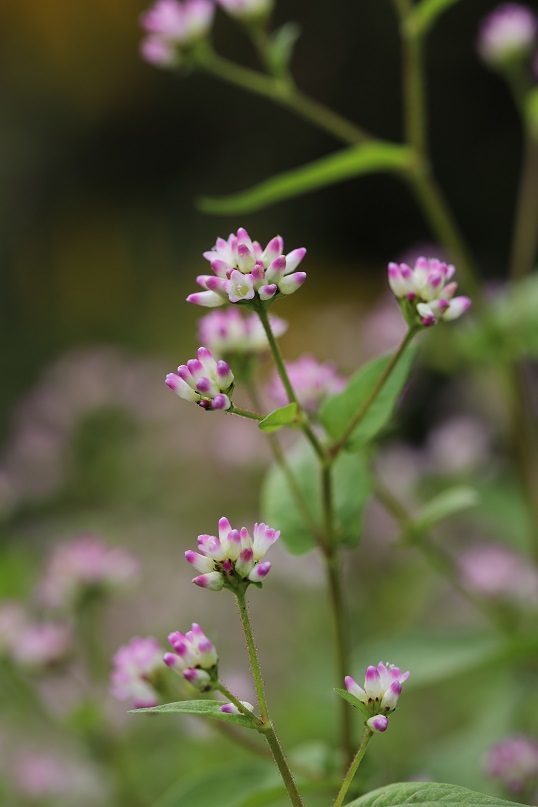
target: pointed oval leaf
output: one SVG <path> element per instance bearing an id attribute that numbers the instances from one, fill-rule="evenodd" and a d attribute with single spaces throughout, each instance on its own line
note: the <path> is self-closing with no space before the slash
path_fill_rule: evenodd
<path id="1" fill-rule="evenodd" d="M 346 805 L 346 807 L 402 807 L 412 805 L 416 807 L 435 807 L 440 803 L 445 807 L 523 807 L 511 801 L 507 801 L 472 791 L 456 785 L 429 782 L 417 783 L 406 782 L 393 784 L 373 791 Z"/>
<path id="2" fill-rule="evenodd" d="M 441 492 L 421 508 L 414 518 L 413 528 L 420 531 L 427 531 L 439 522 L 470 508 L 475 507 L 479 502 L 480 498 L 478 492 L 474 489 L 468 486 L 457 486 Z"/>
<path id="3" fill-rule="evenodd" d="M 363 366 L 351 378 L 343 392 L 325 399 L 320 410 L 320 419 L 324 427 L 336 443 L 341 438 L 357 413 L 365 403 L 392 358 L 392 353 L 374 359 Z M 348 447 L 358 449 L 374 438 L 383 428 L 392 415 L 394 408 L 407 380 L 416 352 L 412 347 L 405 352 L 377 396 L 352 434 L 348 442 Z"/>
<path id="4" fill-rule="evenodd" d="M 224 713 L 220 709 L 224 702 L 215 700 L 192 700 L 190 701 L 183 701 L 164 704 L 159 706 L 130 710 L 130 714 L 150 713 L 153 714 L 187 714 L 205 717 L 209 717 L 248 728 L 255 729 L 255 724 L 247 717 L 241 714 L 237 715 Z"/>
<path id="5" fill-rule="evenodd" d="M 370 718 L 372 715 L 364 703 L 347 691 L 347 690 L 339 688 L 335 688 L 335 692 L 341 697 L 348 702 L 354 707 L 358 709 L 364 717 L 366 719 Z"/>
<path id="6" fill-rule="evenodd" d="M 280 201 L 294 197 L 358 176 L 380 171 L 400 172 L 406 170 L 411 163 L 412 155 L 407 147 L 383 141 L 371 141 L 336 153 L 296 169 L 279 174 L 247 190 L 229 196 L 217 198 L 202 198 L 198 203 L 199 208 L 205 212 L 215 214 L 250 213 Z"/>
<path id="7" fill-rule="evenodd" d="M 311 527 L 322 529 L 323 521 L 320 471 L 316 455 L 308 444 L 302 443 L 287 454 L 287 463 L 294 476 L 308 514 L 308 518 L 298 503 L 286 474 L 279 465 L 275 464 L 269 469 L 262 486 L 262 511 L 264 520 L 282 533 L 282 539 L 292 554 L 302 554 L 312 549 L 316 544 Z M 342 452 L 333 466 L 335 501 L 336 527 L 340 542 L 347 545 L 354 545 L 360 537 L 362 511 L 371 491 L 371 479 L 366 459 L 362 456 Z"/>
<path id="8" fill-rule="evenodd" d="M 264 432 L 271 433 L 285 427 L 297 428 L 297 403 L 293 402 L 273 411 L 258 423 L 258 427 Z"/>

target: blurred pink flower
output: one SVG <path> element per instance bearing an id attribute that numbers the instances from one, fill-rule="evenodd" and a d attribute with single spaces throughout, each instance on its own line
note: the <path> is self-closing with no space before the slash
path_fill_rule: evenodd
<path id="1" fill-rule="evenodd" d="M 470 547 L 459 554 L 457 561 L 463 582 L 468 588 L 485 597 L 516 602 L 533 608 L 538 606 L 538 573 L 524 556 L 509 548 L 498 544 L 489 544 L 483 543 Z"/>
<path id="2" fill-rule="evenodd" d="M 254 313 L 243 316 L 239 309 L 233 308 L 213 311 L 199 320 L 198 328 L 199 342 L 207 346 L 211 352 L 220 357 L 233 353 L 260 353 L 269 349 L 266 335 L 258 316 Z M 278 338 L 286 331 L 288 326 L 285 321 L 275 316 L 269 316 L 274 335 Z"/>
<path id="3" fill-rule="evenodd" d="M 465 471 L 477 466 L 488 457 L 492 437 L 484 423 L 476 418 L 464 415 L 451 418 L 436 426 L 429 434 L 426 449 L 433 466 L 434 472 L 451 473 L 456 473 Z"/>
<path id="4" fill-rule="evenodd" d="M 491 777 L 500 780 L 507 790 L 513 793 L 517 793 L 527 789 L 531 784 L 538 784 L 538 742 L 529 736 L 521 735 L 517 735 L 506 738 L 493 746 L 488 750 L 485 762 L 486 773 Z"/>
<path id="5" fill-rule="evenodd" d="M 130 553 L 121 548 L 111 548 L 106 546 L 99 537 L 91 534 L 84 534 L 67 543 L 61 544 L 53 548 L 45 568 L 44 576 L 38 588 L 38 595 L 43 604 L 52 608 L 61 608 L 75 604 L 88 591 L 116 589 L 123 587 L 133 582 L 138 572 L 138 562 Z"/>
<path id="6" fill-rule="evenodd" d="M 295 391 L 298 400 L 302 407 L 310 412 L 316 412 L 325 396 L 336 394 L 342 391 L 348 380 L 339 374 L 333 364 L 328 362 L 322 363 L 310 355 L 305 355 L 292 362 L 286 362 L 286 367 L 290 381 Z M 275 370 L 271 380 L 267 392 L 277 406 L 284 406 L 289 400 L 281 380 Z"/>
<path id="7" fill-rule="evenodd" d="M 13 659 L 17 664 L 34 670 L 38 670 L 53 666 L 65 660 L 71 651 L 73 637 L 71 627 L 65 623 L 59 622 L 37 622 L 26 625 L 12 644 L 11 655 Z"/>
<path id="8" fill-rule="evenodd" d="M 111 674 L 111 694 L 117 699 L 130 701 L 133 708 L 151 707 L 158 704 L 159 696 L 155 686 L 159 673 L 164 669 L 163 658 L 163 650 L 157 640 L 152 637 L 134 637 L 125 645 L 119 648 L 113 658 L 113 668 Z"/>
<path id="9" fill-rule="evenodd" d="M 177 0 L 156 0 L 152 7 L 141 15 L 140 24 L 147 35 L 141 44 L 141 55 L 148 63 L 165 68 L 170 68 L 180 64 L 182 53 L 191 45 L 207 36 L 214 17 L 215 5 L 211 0 L 185 0 L 181 3 Z"/>
<path id="10" fill-rule="evenodd" d="M 529 8 L 518 3 L 511 2 L 500 5 L 483 20 L 480 27 L 478 39 L 478 50 L 484 61 L 493 66 L 498 66 L 515 58 L 528 55 L 536 44 L 538 29 L 538 20 L 535 13 Z"/>
<path id="11" fill-rule="evenodd" d="M 17 753 L 10 761 L 10 776 L 13 789 L 26 800 L 39 803 L 86 804 L 100 803 L 103 796 L 103 786 L 95 772 L 85 764 L 66 758 L 65 754 L 55 753 L 45 750 L 26 750 Z"/>

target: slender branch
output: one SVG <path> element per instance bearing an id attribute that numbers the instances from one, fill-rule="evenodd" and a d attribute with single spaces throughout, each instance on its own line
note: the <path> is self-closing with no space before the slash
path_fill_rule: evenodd
<path id="1" fill-rule="evenodd" d="M 253 93 L 269 99 L 301 116 L 310 122 L 347 144 L 355 145 L 371 139 L 369 133 L 300 91 L 295 85 L 288 80 L 275 78 L 242 66 L 220 56 L 208 48 L 204 53 L 199 55 L 201 68 L 220 79 Z"/>
<path id="2" fill-rule="evenodd" d="M 255 686 L 261 717 L 262 723 L 269 723 L 269 718 L 264 686 L 256 648 L 246 602 L 246 596 L 245 592 L 236 592 L 236 597 L 243 629 L 246 641 L 250 664 Z"/>
<path id="3" fill-rule="evenodd" d="M 532 272 L 536 256 L 538 236 L 538 135 L 529 130 L 531 125 L 526 125 L 523 161 L 513 231 L 513 241 L 511 255 L 510 272 L 511 278 L 521 278 Z"/>
<path id="4" fill-rule="evenodd" d="M 290 380 L 277 342 L 274 336 L 267 311 L 265 306 L 262 304 L 257 307 L 258 316 L 266 334 L 277 371 L 287 393 L 289 401 L 297 404 L 299 417 L 299 425 L 321 461 L 324 462 L 326 457 L 324 449 L 314 432 L 298 400 Z"/>
<path id="5" fill-rule="evenodd" d="M 369 742 L 374 733 L 366 726 L 357 752 L 350 765 L 339 792 L 334 803 L 333 807 L 341 807 L 354 777 L 366 752 Z"/>
<path id="6" fill-rule="evenodd" d="M 292 804 L 295 807 L 304 807 L 303 802 L 283 753 L 274 729 L 269 717 L 264 685 L 246 602 L 246 595 L 244 591 L 237 591 L 236 597 L 248 651 L 249 658 L 261 714 L 261 718 L 259 730 L 263 733 L 270 747 L 275 761 L 278 767 Z"/>
<path id="7" fill-rule="evenodd" d="M 342 436 L 329 450 L 329 456 L 333 462 L 345 445 L 355 429 L 360 423 L 371 407 L 403 355 L 412 340 L 417 332 L 416 328 L 409 328 L 397 351 L 394 354 L 368 396 L 361 406 L 344 431 Z"/>
<path id="8" fill-rule="evenodd" d="M 262 727 L 263 723 L 248 709 L 243 704 L 220 680 L 216 688 L 228 700 L 238 709 L 240 713 L 246 717 L 258 727 Z"/>
<path id="9" fill-rule="evenodd" d="M 240 416 L 249 419 L 260 421 L 264 419 L 266 415 L 255 412 L 253 412 L 237 406 L 233 402 L 231 406 L 227 411 L 226 414 L 232 414 Z"/>

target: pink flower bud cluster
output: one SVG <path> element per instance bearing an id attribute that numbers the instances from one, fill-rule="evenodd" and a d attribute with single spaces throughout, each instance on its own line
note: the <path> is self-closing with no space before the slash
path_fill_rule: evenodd
<path id="1" fill-rule="evenodd" d="M 381 662 L 375 667 L 370 665 L 366 671 L 364 688 L 358 685 L 352 677 L 346 677 L 345 684 L 347 691 L 372 711 L 372 717 L 367 720 L 367 724 L 373 731 L 384 732 L 388 726 L 388 719 L 386 715 L 395 710 L 402 690 L 402 685 L 409 676 L 409 672 L 402 673 L 400 669 L 389 663 L 385 664 Z"/>
<path id="2" fill-rule="evenodd" d="M 268 16 L 272 9 L 273 5 L 273 0 L 218 0 L 219 4 L 232 16 L 238 19 L 248 21 L 252 20 L 263 19 Z"/>
<path id="3" fill-rule="evenodd" d="M 51 608 L 64 608 L 77 603 L 88 592 L 122 588 L 134 581 L 138 571 L 138 563 L 131 554 L 120 548 L 109 548 L 96 536 L 87 533 L 65 544 L 56 546 L 50 555 L 38 593 L 43 604 Z"/>
<path id="4" fill-rule="evenodd" d="M 262 561 L 270 547 L 277 541 L 281 533 L 263 523 L 253 525 L 253 538 L 245 527 L 233 530 L 228 519 L 222 517 L 219 521 L 219 537 L 203 534 L 198 537 L 198 552 L 189 550 L 185 554 L 187 561 L 202 574 L 194 578 L 192 582 L 201 587 L 216 591 L 221 590 L 224 586 L 233 587 L 242 581 L 248 583 L 260 583 L 269 573 L 271 566 L 270 562 Z"/>
<path id="5" fill-rule="evenodd" d="M 141 26 L 147 35 L 141 43 L 141 56 L 149 63 L 162 68 L 173 68 L 180 63 L 182 55 L 195 43 L 207 35 L 213 20 L 215 9 L 214 3 L 209 0 L 161 0 L 156 0 L 153 6 L 140 17 Z"/>
<path id="6" fill-rule="evenodd" d="M 305 355 L 294 362 L 286 362 L 287 372 L 300 404 L 306 410 L 312 413 L 316 412 L 324 398 L 329 395 L 337 394 L 343 390 L 347 382 L 346 378 L 339 374 L 333 364 L 329 362 L 323 363 L 316 360 L 313 356 Z M 279 407 L 288 403 L 288 397 L 279 375 L 275 372 L 272 377 L 268 390 L 268 394 Z"/>
<path id="7" fill-rule="evenodd" d="M 246 230 L 240 227 L 236 234 L 231 233 L 227 240 L 219 237 L 213 249 L 204 253 L 204 257 L 209 261 L 214 275 L 199 275 L 196 282 L 205 290 L 188 296 L 187 301 L 199 305 L 211 308 L 221 306 L 228 302 L 237 303 L 255 300 L 268 301 L 279 295 L 290 295 L 300 287 L 306 278 L 306 273 L 295 271 L 307 252 L 305 248 L 296 249 L 286 255 L 283 254 L 284 242 L 280 236 L 274 236 L 263 250 L 258 241 L 252 241 Z"/>
<path id="8" fill-rule="evenodd" d="M 206 410 L 228 410 L 231 406 L 230 396 L 233 386 L 234 376 L 228 364 L 223 361 L 216 361 L 210 351 L 204 347 L 200 347 L 197 354 L 198 358 L 189 360 L 186 365 L 179 366 L 177 374 L 171 373 L 166 376 L 166 384 L 180 397 L 188 401 L 194 402 Z"/>
<path id="9" fill-rule="evenodd" d="M 506 3 L 499 6 L 482 21 L 479 31 L 477 47 L 480 54 L 484 61 L 494 67 L 501 67 L 505 64 L 519 58 L 528 56 L 537 43 L 538 29 L 538 19 L 535 13 L 525 6 L 515 3 Z"/>
<path id="10" fill-rule="evenodd" d="M 130 700 L 133 708 L 141 708 L 154 706 L 158 704 L 159 698 L 156 685 L 159 674 L 162 670 L 163 651 L 158 641 L 152 637 L 141 638 L 135 636 L 128 644 L 119 648 L 113 658 L 113 667 L 111 675 L 111 694 L 121 700 Z"/>
<path id="11" fill-rule="evenodd" d="M 448 282 L 454 274 L 455 267 L 435 258 L 419 257 L 412 268 L 405 263 L 400 264 L 390 263 L 388 269 L 389 286 L 400 302 L 409 324 L 415 324 L 417 320 L 424 326 L 434 325 L 440 321 L 449 321 L 459 318 L 471 305 L 470 298 L 463 296 L 454 297 L 458 283 Z"/>
<path id="12" fill-rule="evenodd" d="M 217 356 L 223 356 L 231 354 L 258 354 L 269 349 L 266 335 L 258 316 L 254 313 L 244 316 L 238 308 L 229 308 L 224 310 L 215 310 L 200 319 L 198 334 L 200 343 L 208 346 L 209 350 Z M 276 339 L 286 332 L 288 325 L 283 319 L 270 315 L 270 325 Z"/>
<path id="13" fill-rule="evenodd" d="M 202 692 L 211 690 L 218 679 L 218 656 L 214 645 L 205 635 L 198 624 L 192 623 L 192 629 L 185 634 L 178 631 L 171 633 L 168 638 L 174 652 L 169 652 L 164 655 L 164 662 L 197 689 Z"/>
<path id="14" fill-rule="evenodd" d="M 490 777 L 500 780 L 506 789 L 512 793 L 528 792 L 529 786 L 538 786 L 538 742 L 527 735 L 516 735 L 503 740 L 489 749 L 486 759 L 486 772 Z"/>

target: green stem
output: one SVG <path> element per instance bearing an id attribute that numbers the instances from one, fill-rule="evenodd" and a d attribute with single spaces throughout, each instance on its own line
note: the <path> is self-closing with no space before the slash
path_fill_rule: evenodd
<path id="1" fill-rule="evenodd" d="M 307 120 L 345 143 L 355 145 L 370 139 L 370 135 L 364 130 L 300 91 L 295 85 L 288 80 L 275 78 L 239 65 L 218 55 L 214 51 L 207 49 L 200 57 L 200 66 L 209 73 L 220 79 L 253 93 L 269 99 L 301 116 Z"/>
<path id="2" fill-rule="evenodd" d="M 226 414 L 232 414 L 240 416 L 249 419 L 260 421 L 264 419 L 266 415 L 255 412 L 253 412 L 237 406 L 233 402 L 231 406 L 227 411 Z"/>
<path id="3" fill-rule="evenodd" d="M 263 733 L 268 743 L 289 795 L 293 807 L 304 807 L 302 799 L 297 789 L 292 775 L 281 748 L 273 726 L 269 717 L 264 685 L 246 602 L 246 593 L 238 590 L 236 597 L 245 638 L 261 716 L 258 730 Z M 226 689 L 226 697 L 230 694 Z"/>
<path id="4" fill-rule="evenodd" d="M 524 277 L 532 271 L 535 261 L 538 237 L 538 136 L 529 131 L 531 125 L 527 124 L 525 134 L 525 138 L 523 162 L 515 216 L 510 268 L 511 277 L 515 279 Z"/>
<path id="5" fill-rule="evenodd" d="M 291 803 L 294 807 L 305 807 L 302 798 L 298 791 L 290 769 L 288 765 L 276 734 L 273 727 L 269 724 L 265 736 L 274 758 L 289 796 Z"/>
<path id="6" fill-rule="evenodd" d="M 267 724 L 269 720 L 268 710 L 264 686 L 255 643 L 253 635 L 246 602 L 246 593 L 243 591 L 237 591 L 236 597 L 246 643 L 260 711 L 262 723 Z"/>
<path id="7" fill-rule="evenodd" d="M 334 803 L 333 807 L 341 807 L 354 777 L 364 756 L 373 733 L 366 725 L 364 731 L 364 732 L 357 752 L 350 765 L 339 792 Z"/>
<path id="8" fill-rule="evenodd" d="M 398 349 L 394 354 L 368 396 L 346 428 L 342 436 L 329 450 L 331 461 L 334 461 L 347 442 L 355 429 L 360 423 L 371 407 L 403 355 L 405 351 L 417 332 L 417 329 L 410 327 Z"/>
<path id="9" fill-rule="evenodd" d="M 257 313 L 266 334 L 277 371 L 287 393 L 290 402 L 297 403 L 300 427 L 312 446 L 321 461 L 325 462 L 326 457 L 324 449 L 314 432 L 298 400 L 290 380 L 277 342 L 274 336 L 266 308 L 263 303 L 257 307 Z"/>

